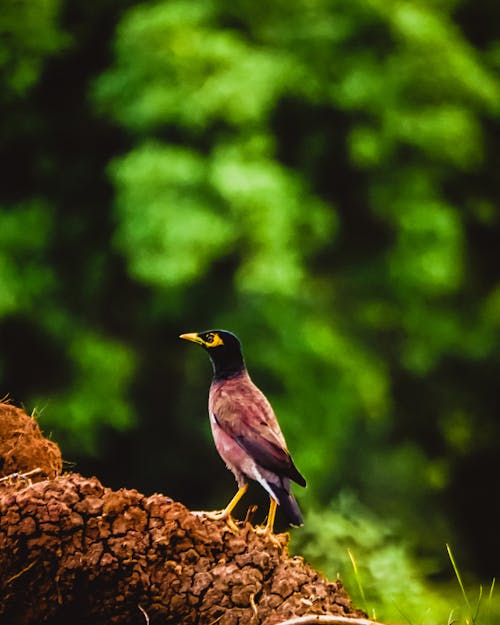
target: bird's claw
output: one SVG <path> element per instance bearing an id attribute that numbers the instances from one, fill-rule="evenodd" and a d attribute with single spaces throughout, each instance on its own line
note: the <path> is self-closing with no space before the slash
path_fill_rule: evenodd
<path id="1" fill-rule="evenodd" d="M 232 516 L 225 510 L 220 511 L 208 512 L 204 515 L 213 520 L 224 520 L 229 527 L 233 532 L 238 532 L 239 530 Z"/>
<path id="2" fill-rule="evenodd" d="M 283 547 L 283 540 L 282 535 L 275 534 L 273 530 L 267 525 L 263 526 L 256 526 L 255 531 L 257 535 L 264 537 L 268 539 L 277 547 Z"/>
<path id="3" fill-rule="evenodd" d="M 229 528 L 233 533 L 239 532 L 239 529 L 231 515 L 225 510 L 218 511 L 193 511 L 192 514 L 205 517 L 211 520 L 224 520 Z"/>

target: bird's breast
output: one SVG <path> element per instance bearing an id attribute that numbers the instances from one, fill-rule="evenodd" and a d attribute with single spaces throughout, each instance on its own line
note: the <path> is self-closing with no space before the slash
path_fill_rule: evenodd
<path id="1" fill-rule="evenodd" d="M 239 464 L 243 457 L 246 453 L 244 451 L 232 437 L 225 433 L 218 423 L 216 417 L 213 412 L 210 412 L 210 422 L 213 436 L 216 447 L 219 453 L 227 464 L 235 465 Z"/>
<path id="2" fill-rule="evenodd" d="M 210 411 L 210 422 L 215 445 L 219 454 L 225 463 L 228 469 L 232 471 L 238 481 L 243 475 L 252 479 L 259 479 L 259 473 L 254 460 L 237 442 L 220 427 L 214 414 Z"/>

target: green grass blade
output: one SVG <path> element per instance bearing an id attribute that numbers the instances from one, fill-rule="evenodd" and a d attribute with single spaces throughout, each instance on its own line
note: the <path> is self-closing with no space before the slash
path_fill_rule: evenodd
<path id="1" fill-rule="evenodd" d="M 369 611 L 366 597 L 359 573 L 356 561 L 353 554 L 350 549 L 347 549 L 348 554 L 353 568 L 355 578 L 358 588 L 363 604 L 365 612 L 369 615 Z"/>
<path id="2" fill-rule="evenodd" d="M 492 600 L 494 588 L 495 586 L 496 578 L 493 578 L 492 581 L 488 597 L 488 599 L 491 603 Z"/>
<path id="3" fill-rule="evenodd" d="M 403 619 L 403 621 L 407 623 L 409 625 L 413 625 L 411 618 L 401 610 L 401 609 L 398 605 L 394 604 L 395 608 L 399 613 Z"/>
<path id="4" fill-rule="evenodd" d="M 478 617 L 482 599 L 483 593 L 483 587 L 484 586 L 480 585 L 479 590 L 479 594 L 475 609 L 474 614 L 472 617 L 472 623 L 474 624 L 476 621 Z"/>
<path id="5" fill-rule="evenodd" d="M 488 625 L 490 619 L 492 602 L 493 598 L 493 594 L 495 586 L 496 578 L 493 578 L 490 587 L 488 595 L 487 606 L 486 610 L 485 625 Z"/>
<path id="6" fill-rule="evenodd" d="M 460 587 L 467 608 L 470 615 L 472 614 L 471 606 L 466 593 L 463 582 L 452 552 L 450 545 L 446 543 L 447 552 Z"/>

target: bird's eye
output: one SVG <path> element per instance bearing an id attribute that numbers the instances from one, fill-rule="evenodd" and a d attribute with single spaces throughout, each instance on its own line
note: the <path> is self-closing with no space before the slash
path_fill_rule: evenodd
<path id="1" fill-rule="evenodd" d="M 208 347 L 215 347 L 221 345 L 223 345 L 223 341 L 219 335 L 220 334 L 214 333 L 208 333 L 205 337 L 205 345 Z"/>

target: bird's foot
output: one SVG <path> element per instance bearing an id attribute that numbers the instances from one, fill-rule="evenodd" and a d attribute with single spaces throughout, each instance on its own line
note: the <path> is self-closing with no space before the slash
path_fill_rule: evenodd
<path id="1" fill-rule="evenodd" d="M 270 528 L 267 524 L 264 526 L 256 526 L 255 529 L 256 534 L 266 538 L 277 547 L 282 548 L 286 544 L 286 540 L 283 534 L 275 534 L 272 528 Z"/>
<path id="2" fill-rule="evenodd" d="M 224 520 L 232 532 L 235 533 L 239 532 L 239 529 L 230 513 L 225 510 L 221 510 L 219 511 L 191 511 L 196 516 L 202 516 L 207 518 L 211 520 Z"/>

